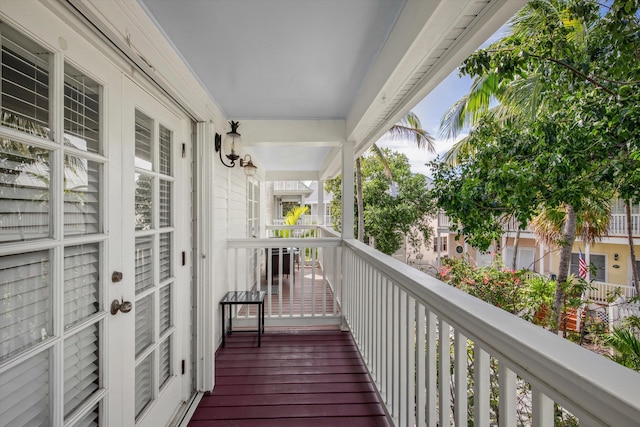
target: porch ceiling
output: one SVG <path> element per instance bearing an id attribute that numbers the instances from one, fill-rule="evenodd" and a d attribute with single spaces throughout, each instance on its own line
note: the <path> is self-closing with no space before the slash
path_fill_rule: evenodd
<path id="1" fill-rule="evenodd" d="M 420 101 L 470 53 L 505 22 L 518 8 L 525 4 L 525 0 L 256 0 L 195 0 L 181 1 L 159 0 L 137 0 L 161 29 L 204 86 L 226 117 L 240 121 L 247 150 L 267 174 L 296 177 L 291 172 L 303 172 L 321 177 L 335 174 L 339 169 L 339 144 L 343 141 L 355 141 L 357 155 L 365 150 L 404 114 Z M 299 131 L 280 124 L 295 122 L 305 130 L 298 139 Z M 275 120 L 278 133 L 268 132 Z M 341 132 L 333 132 L 337 122 Z"/>

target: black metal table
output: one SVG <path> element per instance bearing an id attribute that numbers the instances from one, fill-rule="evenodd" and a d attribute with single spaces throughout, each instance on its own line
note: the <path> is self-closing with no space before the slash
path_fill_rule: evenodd
<path id="1" fill-rule="evenodd" d="M 265 291 L 229 291 L 220 302 L 222 309 L 222 347 L 225 347 L 225 336 L 233 332 L 232 325 L 232 305 L 258 305 L 258 311 L 257 316 L 258 320 L 258 330 L 242 330 L 242 332 L 258 332 L 258 346 L 261 346 L 261 336 L 264 332 L 264 300 L 266 293 Z M 229 306 L 229 329 L 226 328 L 226 307 Z"/>

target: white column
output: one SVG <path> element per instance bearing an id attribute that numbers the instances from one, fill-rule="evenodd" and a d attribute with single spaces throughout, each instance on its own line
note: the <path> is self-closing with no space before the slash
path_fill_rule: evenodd
<path id="1" fill-rule="evenodd" d="M 342 147 L 342 239 L 354 239 L 354 151 L 354 143 L 349 141 L 344 141 Z"/>
<path id="2" fill-rule="evenodd" d="M 317 211 L 318 219 L 317 221 L 318 225 L 325 225 L 325 221 L 324 214 L 325 216 L 324 201 L 324 189 L 323 191 L 324 184 L 324 180 L 317 180 Z"/>

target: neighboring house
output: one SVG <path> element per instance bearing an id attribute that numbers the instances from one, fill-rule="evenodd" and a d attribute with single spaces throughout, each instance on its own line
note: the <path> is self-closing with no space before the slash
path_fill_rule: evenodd
<path id="1" fill-rule="evenodd" d="M 580 252 L 584 257 L 587 263 L 595 268 L 595 275 L 590 275 L 589 279 L 594 281 L 595 289 L 591 291 L 591 297 L 604 302 L 617 292 L 626 297 L 631 297 L 635 295 L 632 285 L 632 274 L 629 244 L 627 235 L 626 216 L 623 202 L 617 199 L 612 204 L 611 220 L 608 233 L 595 243 L 587 244 L 577 238 L 573 248 L 570 273 L 578 275 Z M 449 231 L 449 220 L 442 213 L 439 218 L 438 230 L 442 240 L 450 248 L 443 251 L 442 256 L 459 258 L 465 256 L 476 266 L 490 265 L 494 260 L 496 255 L 500 255 L 504 264 L 510 268 L 512 266 L 513 248 L 516 231 L 515 224 L 511 223 L 505 229 L 505 233 L 501 241 L 491 247 L 487 252 L 483 253 L 457 240 L 455 233 Z M 548 276 L 557 274 L 559 254 L 539 243 L 532 232 L 527 228 L 520 233 L 516 265 L 516 269 L 527 269 Z M 640 205 L 636 204 L 631 209 L 632 231 L 636 256 L 640 251 Z"/>
<path id="2" fill-rule="evenodd" d="M 353 161 L 527 2 L 520 0 L 442 1 L 299 1 L 3 0 L 0 4 L 1 83 L 0 102 L 0 425 L 70 426 L 167 426 L 188 422 L 194 402 L 216 387 L 216 352 L 222 341 L 220 302 L 228 291 L 256 289 L 263 248 L 275 249 L 279 261 L 303 244 L 293 239 L 260 239 L 267 223 L 265 181 L 318 181 L 344 175 L 342 235 L 319 227 L 323 237 L 297 252 L 309 257 L 321 297 L 300 305 L 304 315 L 284 316 L 276 298 L 265 314 L 267 326 L 307 328 L 318 324 L 348 330 L 367 364 L 357 375 L 371 377 L 394 425 L 426 424 L 406 417 L 427 417 L 434 426 L 438 396 L 457 395 L 456 419 L 467 413 L 467 374 L 450 377 L 451 358 L 436 363 L 436 328 L 442 328 L 439 345 L 457 347 L 455 367 L 467 367 L 467 348 L 476 354 L 476 389 L 474 400 L 479 419 L 489 413 L 489 357 L 500 359 L 501 405 L 515 402 L 516 375 L 532 386 L 536 425 L 553 426 L 554 403 L 560 403 L 589 424 L 633 425 L 640 417 L 640 403 L 631 399 L 639 381 L 611 361 L 592 359 L 589 352 L 457 291 L 353 240 Z M 240 142 L 227 122 L 239 119 Z M 440 417 L 449 421 L 448 403 L 440 407 Z M 41 177 L 26 176 L 36 164 Z M 246 310 L 238 322 L 254 320 Z M 500 421 L 510 425 L 508 407 Z M 308 276 L 294 278 L 308 285 Z"/>

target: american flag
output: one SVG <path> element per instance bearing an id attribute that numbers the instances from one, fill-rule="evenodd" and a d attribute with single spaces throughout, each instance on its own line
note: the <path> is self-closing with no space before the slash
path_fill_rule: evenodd
<path id="1" fill-rule="evenodd" d="M 585 279 L 586 279 L 588 270 L 588 268 L 583 254 L 580 250 L 579 259 L 579 269 L 578 273 L 580 278 Z"/>

